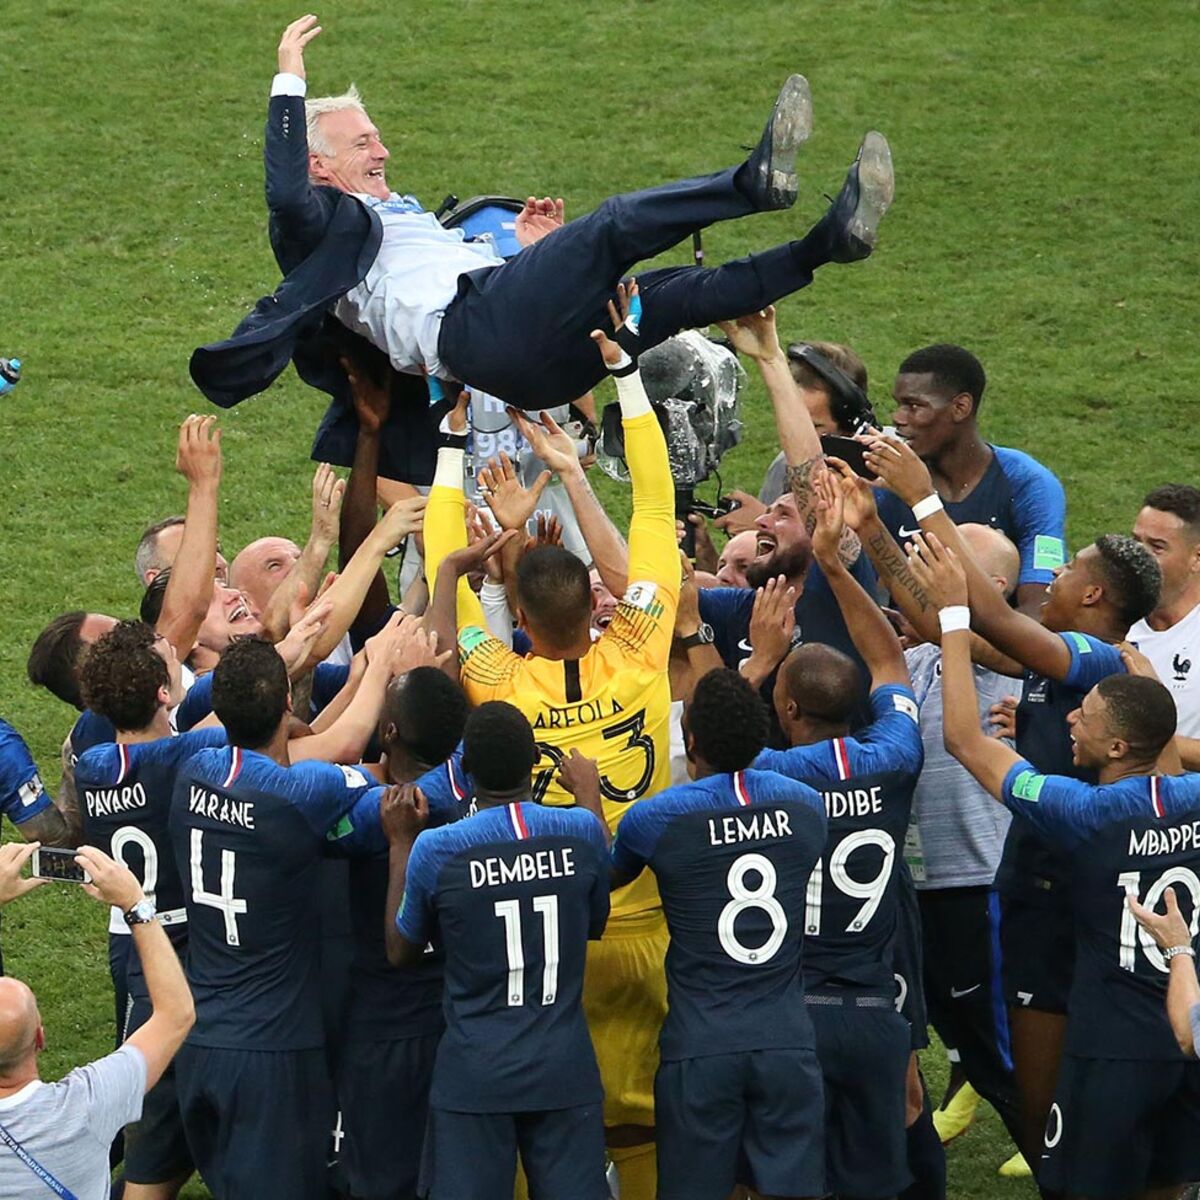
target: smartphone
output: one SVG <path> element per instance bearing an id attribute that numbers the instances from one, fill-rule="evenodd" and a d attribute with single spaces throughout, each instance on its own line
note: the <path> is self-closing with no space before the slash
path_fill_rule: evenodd
<path id="1" fill-rule="evenodd" d="M 824 454 L 842 459 L 856 475 L 868 480 L 876 480 L 878 476 L 866 466 L 864 456 L 867 447 L 862 443 L 850 438 L 833 435 L 822 435 L 820 441 Z"/>
<path id="2" fill-rule="evenodd" d="M 91 876 L 75 861 L 76 849 L 43 846 L 34 851 L 32 858 L 32 875 L 36 877 L 76 883 L 91 883 Z"/>

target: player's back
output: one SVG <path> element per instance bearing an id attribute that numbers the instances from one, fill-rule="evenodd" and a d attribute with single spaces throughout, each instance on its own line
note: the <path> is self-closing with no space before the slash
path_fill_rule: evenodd
<path id="1" fill-rule="evenodd" d="M 829 983 L 891 995 L 896 990 L 891 957 L 897 927 L 904 840 L 910 818 L 914 788 L 924 758 L 915 701 L 909 688 L 890 685 L 875 689 L 870 698 L 874 721 L 858 735 L 761 754 L 755 764 L 805 781 L 822 793 L 829 825 L 824 852 L 809 881 L 805 921 L 806 947 L 806 986 L 810 989 Z"/>
<path id="2" fill-rule="evenodd" d="M 173 791 L 179 769 L 189 758 L 205 748 L 221 746 L 225 741 L 224 729 L 217 728 L 140 743 L 99 743 L 84 751 L 76 763 L 76 787 L 87 841 L 128 866 L 141 882 L 146 897 L 156 905 L 159 920 L 177 945 L 186 938 L 186 913 L 183 887 L 170 841 L 168 822 Z"/>
<path id="3" fill-rule="evenodd" d="M 319 980 L 319 913 L 317 877 L 327 831 L 370 787 L 370 781 L 356 769 L 309 761 L 286 769 L 265 755 L 232 747 L 200 751 L 180 769 L 171 803 L 170 830 L 176 861 L 184 880 L 189 929 L 188 973 L 196 1003 L 197 1021 L 189 1041 L 197 1046 L 273 1050 L 317 1048 L 322 1044 Z"/>
<path id="4" fill-rule="evenodd" d="M 420 945 L 431 939 L 445 951 L 445 1012 L 447 1027 L 439 1048 L 430 1102 L 438 1107 L 463 1112 L 525 1111 L 571 1107 L 601 1098 L 599 1076 L 581 1004 L 587 940 L 601 935 L 608 913 L 608 863 L 602 830 L 592 815 L 580 809 L 546 808 L 529 802 L 482 809 L 464 821 L 420 834 L 408 863 L 405 895 L 396 922 L 403 937 Z"/>
<path id="5" fill-rule="evenodd" d="M 720 774 L 677 786 L 635 805 L 624 817 L 613 851 L 614 867 L 622 876 L 648 863 L 657 879 L 671 938 L 667 956 L 669 1007 L 661 1038 L 662 1057 L 666 1060 L 771 1048 L 812 1046 L 812 1031 L 803 1000 L 804 907 L 809 877 L 826 841 L 823 798 L 812 787 L 770 772 L 749 770 Z"/>
<path id="6" fill-rule="evenodd" d="M 1180 1053 L 1164 1014 L 1169 967 L 1149 933 L 1138 926 L 1125 900 L 1130 895 L 1149 908 L 1163 910 L 1165 889 L 1172 886 L 1195 939 L 1200 903 L 1200 774 L 1170 777 L 1133 777 L 1091 789 L 1079 847 L 1070 847 L 1072 905 L 1077 939 L 1076 969 L 1072 986 L 1066 1050 L 1092 1057 L 1178 1059 Z"/>

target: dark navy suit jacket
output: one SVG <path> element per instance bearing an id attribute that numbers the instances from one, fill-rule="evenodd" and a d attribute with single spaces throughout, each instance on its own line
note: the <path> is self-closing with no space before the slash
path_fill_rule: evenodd
<path id="1" fill-rule="evenodd" d="M 378 217 L 357 199 L 336 189 L 314 185 L 309 181 L 304 99 L 295 95 L 270 98 L 264 148 L 270 242 L 284 278 L 272 295 L 261 298 L 227 340 L 195 349 L 189 362 L 192 379 L 209 400 L 226 409 L 268 388 L 292 360 L 302 380 L 334 397 L 313 440 L 313 459 L 351 466 L 358 427 L 347 379 L 337 359 L 344 354 L 363 362 L 378 377 L 387 368 L 383 353 L 344 328 L 329 312 L 332 303 L 363 280 L 377 256 L 383 232 Z M 421 377 L 394 373 L 392 385 L 392 408 L 381 445 L 380 474 L 418 484 L 431 483 L 436 455 L 436 426 L 449 401 L 430 408 L 426 383 Z"/>

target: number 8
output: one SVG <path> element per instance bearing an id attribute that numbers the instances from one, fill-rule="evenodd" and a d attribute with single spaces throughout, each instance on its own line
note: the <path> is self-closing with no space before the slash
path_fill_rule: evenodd
<path id="1" fill-rule="evenodd" d="M 727 876 L 727 887 L 732 899 L 723 909 L 718 920 L 718 936 L 722 947 L 731 958 L 743 964 L 762 964 L 773 958 L 780 948 L 786 935 L 788 925 L 786 913 L 776 897 L 777 875 L 773 862 L 761 854 L 751 853 L 739 857 L 731 866 Z M 749 909 L 759 909 L 767 913 L 772 923 L 772 932 L 762 947 L 751 949 L 738 940 L 735 931 L 735 923 L 738 916 Z M 746 875 L 753 871 L 761 876 L 757 888 L 746 887 Z"/>

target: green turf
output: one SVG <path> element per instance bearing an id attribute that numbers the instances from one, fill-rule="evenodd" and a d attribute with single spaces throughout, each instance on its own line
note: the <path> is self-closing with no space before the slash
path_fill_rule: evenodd
<path id="1" fill-rule="evenodd" d="M 878 126 L 893 140 L 899 192 L 875 260 L 823 271 L 812 289 L 780 306 L 783 334 L 848 341 L 866 358 L 882 414 L 892 373 L 905 351 L 934 340 L 960 341 L 980 354 L 991 380 L 982 420 L 989 437 L 1035 451 L 1067 485 L 1072 542 L 1128 526 L 1140 495 L 1155 482 L 1194 478 L 1200 443 L 1192 412 L 1200 241 L 1194 220 L 1198 10 L 1183 0 L 970 3 L 845 0 L 835 3 L 547 0 L 540 4 L 335 1 L 319 9 L 326 31 L 308 55 L 313 88 L 331 92 L 357 80 L 392 150 L 391 183 L 435 205 L 447 191 L 562 194 L 579 214 L 611 192 L 727 165 L 757 134 L 781 77 L 802 69 L 814 85 L 817 132 L 803 156 L 797 209 L 712 229 L 704 241 L 714 263 L 792 236 L 818 215 L 867 127 Z M 48 616 L 72 606 L 130 614 L 138 601 L 130 559 L 141 526 L 183 506 L 184 486 L 170 471 L 175 425 L 204 402 L 187 381 L 186 358 L 197 341 L 219 338 L 276 278 L 264 233 L 260 135 L 278 31 L 299 12 L 273 3 L 7 0 L 0 29 L 5 165 L 0 221 L 0 352 L 25 358 L 27 378 L 2 407 L 0 539 L 7 565 L 0 661 L 0 710 L 24 731 L 51 780 L 71 713 L 23 682 L 30 639 Z M 104 1049 L 109 1034 L 102 915 L 94 905 L 46 890 L 5 913 L 6 963 L 38 988 L 50 1032 L 49 1075 Z M 292 377 L 223 418 L 227 454 L 221 532 L 227 549 L 268 531 L 304 538 L 309 440 L 324 402 Z M 993 1176 L 1007 1150 L 990 1118 L 951 1150 L 951 1196 L 1032 1195 Z M 759 389 L 749 391 L 747 443 L 725 461 L 726 482 L 754 490 L 775 443 Z"/>

